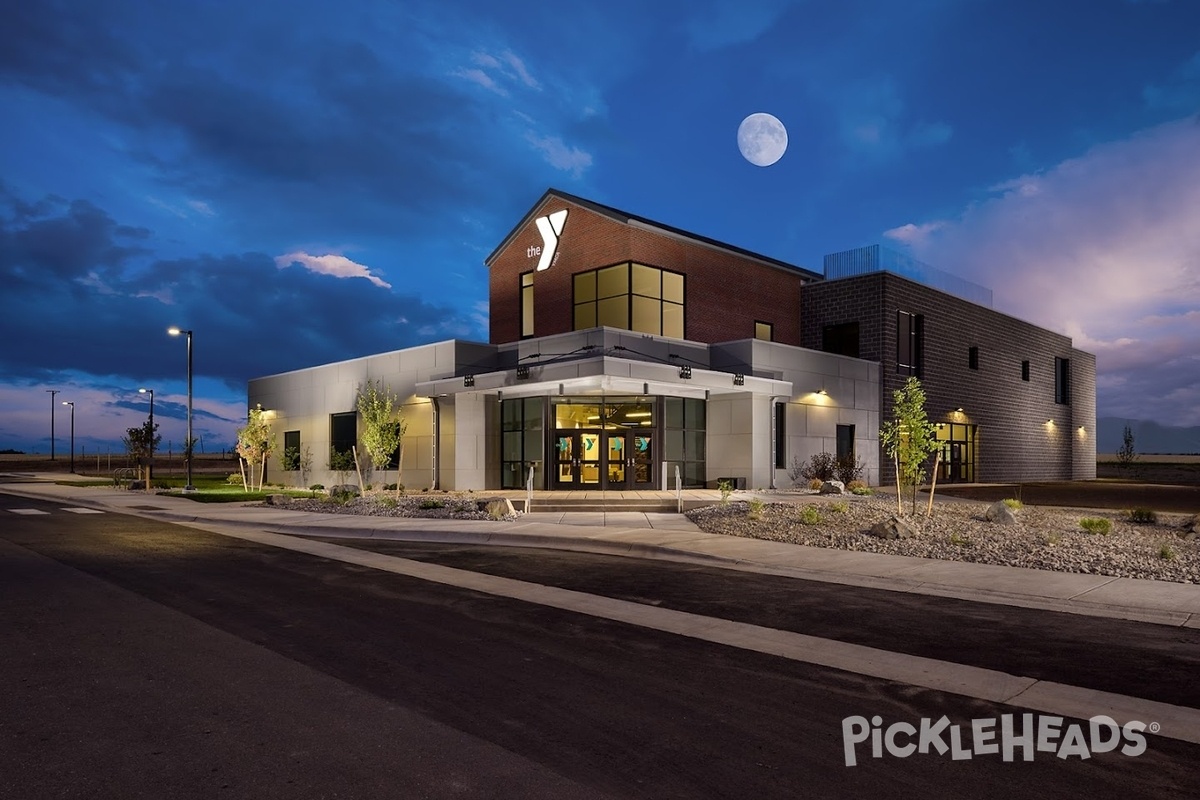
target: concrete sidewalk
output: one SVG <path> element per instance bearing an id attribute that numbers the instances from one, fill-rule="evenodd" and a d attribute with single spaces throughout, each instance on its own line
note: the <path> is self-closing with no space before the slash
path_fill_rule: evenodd
<path id="1" fill-rule="evenodd" d="M 1200 586 L 1175 583 L 1047 571 L 828 549 L 704 533 L 682 515 L 638 512 L 532 513 L 507 522 L 391 518 L 291 511 L 258 504 L 203 504 L 184 498 L 103 488 L 69 486 L 46 482 L 7 483 L 0 475 L 0 490 L 9 494 L 175 522 L 215 532 L 231 528 L 246 528 L 309 537 L 344 537 L 501 546 L 536 547 L 677 561 L 855 586 L 1186 627 L 1200 628 Z"/>

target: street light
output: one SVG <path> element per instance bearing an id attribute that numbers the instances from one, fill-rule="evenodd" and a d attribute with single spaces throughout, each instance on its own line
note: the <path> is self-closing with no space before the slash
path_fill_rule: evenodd
<path id="1" fill-rule="evenodd" d="M 46 392 L 51 393 L 51 437 L 50 460 L 55 461 L 55 401 L 55 395 L 61 390 L 45 390 Z"/>
<path id="2" fill-rule="evenodd" d="M 153 473 L 152 473 L 154 450 L 154 439 L 155 439 L 153 418 L 154 408 L 154 389 L 139 388 L 138 392 L 144 394 L 148 393 L 150 402 L 149 411 L 149 425 L 150 429 L 149 446 L 149 462 L 147 466 L 148 477 L 152 479 Z"/>
<path id="3" fill-rule="evenodd" d="M 188 359 L 187 376 L 188 387 L 187 392 L 188 405 L 187 416 L 187 429 L 185 445 L 186 461 L 186 484 L 183 491 L 194 491 L 195 488 L 192 483 L 192 462 L 194 454 L 194 449 L 192 431 L 193 379 L 192 340 L 193 332 L 189 330 L 183 330 L 177 327 L 170 327 L 167 332 L 172 336 L 187 335 L 187 355 Z"/>
<path id="4" fill-rule="evenodd" d="M 62 401 L 63 405 L 71 407 L 71 432 L 70 436 L 71 448 L 70 473 L 74 474 L 74 419 L 75 403 L 72 401 Z"/>

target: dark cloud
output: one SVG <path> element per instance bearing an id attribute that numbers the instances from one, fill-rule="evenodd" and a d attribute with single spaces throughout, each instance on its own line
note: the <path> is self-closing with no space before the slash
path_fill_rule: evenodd
<path id="1" fill-rule="evenodd" d="M 0 299 L 0 340 L 15 343 L 36 341 L 36 346 L 8 346 L 0 358 L 0 374 L 27 377 L 74 369 L 97 375 L 136 375 L 148 380 L 178 377 L 183 345 L 164 333 L 171 324 L 192 330 L 195 374 L 223 379 L 239 391 L 248 378 L 408 346 L 428 339 L 417 331 L 455 322 L 457 313 L 414 296 L 383 290 L 362 279 L 343 279 L 311 273 L 295 265 L 281 271 L 267 254 L 205 255 L 176 259 L 151 259 L 120 244 L 131 235 L 145 242 L 149 231 L 126 231 L 100 208 L 78 201 L 58 206 L 54 216 L 32 218 L 12 212 L 0 221 L 0 277 L 9 288 Z"/>

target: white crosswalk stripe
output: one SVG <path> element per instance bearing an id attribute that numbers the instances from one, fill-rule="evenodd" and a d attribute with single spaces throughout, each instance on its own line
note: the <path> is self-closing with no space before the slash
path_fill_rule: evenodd
<path id="1" fill-rule="evenodd" d="M 101 514 L 105 512 L 95 509 L 80 507 L 65 507 L 60 510 L 76 514 Z"/>
<path id="2" fill-rule="evenodd" d="M 13 508 L 15 509 L 8 509 L 13 513 L 21 515 L 48 515 L 49 512 L 37 509 L 27 508 Z"/>

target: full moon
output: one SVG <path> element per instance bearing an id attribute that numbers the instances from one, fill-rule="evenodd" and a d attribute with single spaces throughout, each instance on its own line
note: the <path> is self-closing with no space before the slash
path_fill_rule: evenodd
<path id="1" fill-rule="evenodd" d="M 747 116 L 740 124 L 737 135 L 738 148 L 746 160 L 757 166 L 766 167 L 776 163 L 785 153 L 788 142 L 787 131 L 781 121 L 771 114 L 759 112 Z"/>

